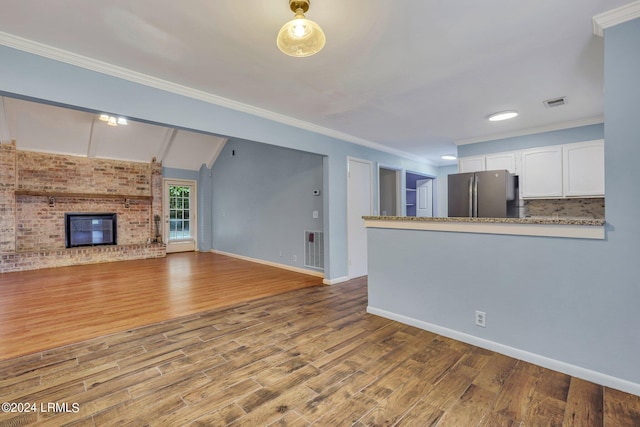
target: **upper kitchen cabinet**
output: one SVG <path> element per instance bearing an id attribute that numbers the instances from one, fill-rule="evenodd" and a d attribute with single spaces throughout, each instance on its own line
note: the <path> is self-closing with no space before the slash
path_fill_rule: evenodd
<path id="1" fill-rule="evenodd" d="M 459 159 L 458 165 L 459 173 L 471 172 L 486 171 L 485 160 L 485 156 L 471 156 L 469 157 L 464 157 Z"/>
<path id="2" fill-rule="evenodd" d="M 516 152 L 506 152 L 477 156 L 464 157 L 459 159 L 459 173 L 472 172 L 476 172 L 490 170 L 507 170 L 511 173 L 517 173 L 516 160 Z"/>
<path id="3" fill-rule="evenodd" d="M 604 196 L 605 189 L 604 184 L 604 140 L 597 140 L 572 144 L 567 144 L 563 146 L 563 183 L 565 196 Z"/>
<path id="4" fill-rule="evenodd" d="M 459 172 L 476 172 L 488 170 L 506 170 L 519 176 L 519 190 L 520 198 L 527 199 L 547 199 L 573 197 L 604 197 L 604 140 L 591 141 L 533 148 L 519 151 L 495 153 L 478 156 L 463 157 L 459 159 Z"/>
<path id="5" fill-rule="evenodd" d="M 522 170 L 520 181 L 521 197 L 526 198 L 594 197 L 604 197 L 604 140 L 597 140 L 577 143 L 523 150 L 521 154 Z"/>
<path id="6" fill-rule="evenodd" d="M 510 173 L 517 174 L 516 161 L 516 152 L 508 152 L 506 153 L 499 153 L 487 155 L 485 156 L 485 160 L 486 170 L 508 170 Z"/>
<path id="7" fill-rule="evenodd" d="M 552 146 L 525 150 L 521 151 L 522 161 L 522 168 L 520 182 L 521 197 L 526 198 L 552 198 L 563 197 L 563 146 Z"/>

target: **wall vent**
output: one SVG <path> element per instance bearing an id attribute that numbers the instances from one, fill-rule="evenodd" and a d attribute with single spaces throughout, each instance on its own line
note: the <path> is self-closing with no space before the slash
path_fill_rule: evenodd
<path id="1" fill-rule="evenodd" d="M 305 242 L 304 240 L 305 247 L 304 251 L 305 257 L 304 266 L 324 270 L 324 237 L 323 232 L 315 231 L 305 231 Z"/>
<path id="2" fill-rule="evenodd" d="M 560 97 L 556 98 L 550 99 L 543 101 L 545 107 L 549 108 L 556 107 L 563 105 L 567 103 L 566 97 Z"/>

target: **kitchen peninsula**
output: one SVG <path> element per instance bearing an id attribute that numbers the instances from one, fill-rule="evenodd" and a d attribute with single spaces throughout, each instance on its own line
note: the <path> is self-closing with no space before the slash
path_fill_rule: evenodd
<path id="1" fill-rule="evenodd" d="M 544 218 L 474 218 L 452 217 L 408 217 L 386 216 L 364 216 L 365 228 L 381 228 L 411 230 L 495 234 L 576 238 L 597 239 L 605 239 L 604 227 L 605 223 L 604 219 L 554 217 Z"/>
<path id="2" fill-rule="evenodd" d="M 600 360 L 613 353 L 607 348 L 612 332 L 600 322 L 612 314 L 609 310 L 616 295 L 610 292 L 613 261 L 610 250 L 611 240 L 618 238 L 616 223 L 600 219 L 557 218 L 432 218 L 366 216 L 364 222 L 367 228 L 368 272 L 368 312 L 558 371 L 621 389 L 639 392 L 638 384 L 617 377 L 615 361 L 604 368 L 593 362 L 592 353 L 599 353 Z M 582 303 L 593 300 L 592 310 L 585 310 Z M 477 312 L 482 316 L 483 324 L 476 324 Z M 632 255 L 628 254 L 626 262 L 637 262 Z M 585 328 L 592 332 L 585 336 Z"/>

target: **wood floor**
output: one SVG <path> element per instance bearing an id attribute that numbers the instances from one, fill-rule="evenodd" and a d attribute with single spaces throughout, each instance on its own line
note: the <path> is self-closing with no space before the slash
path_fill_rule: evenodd
<path id="1" fill-rule="evenodd" d="M 165 258 L 79 266 L 0 274 L 0 360 L 55 347 L 128 329 L 196 313 L 322 283 L 321 278 L 289 271 L 216 254 L 191 252 L 170 254 Z"/>
<path id="2" fill-rule="evenodd" d="M 0 426 L 37 425 L 107 426 L 112 425 L 313 426 L 636 426 L 640 425 L 640 398 L 536 366 L 366 313 L 367 295 L 365 278 L 334 286 L 309 286 L 220 308 L 208 308 L 175 318 L 149 322 L 144 326 L 122 328 L 122 312 L 128 312 L 135 325 L 155 317 L 136 295 L 152 279 L 161 290 L 175 284 L 173 296 L 183 307 L 206 307 L 207 287 L 184 282 L 185 273 L 192 281 L 216 283 L 217 264 L 231 260 L 210 254 L 190 254 L 167 258 L 165 268 L 158 264 L 148 271 L 141 261 L 140 274 L 127 288 L 117 284 L 121 297 L 114 296 L 110 280 L 88 274 L 89 269 L 71 267 L 64 275 L 76 286 L 91 280 L 93 293 L 108 296 L 114 305 L 91 309 L 74 302 L 67 311 L 80 310 L 101 319 L 85 319 L 86 324 L 100 323 L 108 332 L 90 339 L 78 338 L 73 344 L 0 360 L 0 401 L 14 403 L 15 412 L 0 412 Z M 255 287 L 260 278 L 251 274 L 254 264 L 233 260 L 243 266 L 234 274 L 237 287 Z M 95 303 L 94 296 L 85 289 L 78 296 L 52 278 L 59 272 L 52 270 L 44 281 L 70 298 Z M 67 323 L 66 311 L 58 306 L 58 316 L 52 315 L 45 324 L 32 323 L 26 329 L 59 330 L 58 322 Z M 6 324 L 5 309 L 14 312 L 2 300 L 2 328 L 39 337 L 44 335 Z M 35 317 L 49 310 L 46 297 L 29 307 Z M 123 263 L 113 263 L 102 271 L 118 275 L 120 269 L 132 270 Z M 0 275 L 0 287 L 14 287 L 11 293 L 20 294 L 20 290 Z M 64 298 L 54 298 L 50 304 L 64 306 Z M 65 341 L 74 335 L 71 331 L 62 330 Z M 149 295 L 151 306 L 164 306 Z M 106 325 L 113 314 L 114 326 Z"/>

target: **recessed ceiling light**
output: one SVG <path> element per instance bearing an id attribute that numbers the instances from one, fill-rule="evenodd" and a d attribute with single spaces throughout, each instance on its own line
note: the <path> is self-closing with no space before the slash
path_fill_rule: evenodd
<path id="1" fill-rule="evenodd" d="M 106 122 L 106 124 L 110 126 L 127 125 L 128 123 L 126 118 L 122 117 L 116 117 L 108 115 L 108 114 L 103 113 L 99 115 L 99 120 L 102 121 Z"/>
<path id="2" fill-rule="evenodd" d="M 457 156 L 452 154 L 447 154 L 449 155 L 443 155 L 442 154 L 441 159 L 446 160 L 456 160 L 457 158 Z"/>
<path id="3" fill-rule="evenodd" d="M 488 119 L 491 121 L 500 121 L 510 119 L 515 117 L 519 115 L 517 111 L 501 111 L 503 112 L 498 112 L 490 115 Z"/>

